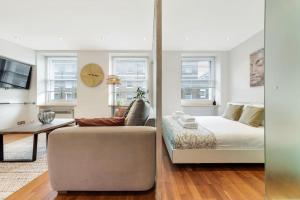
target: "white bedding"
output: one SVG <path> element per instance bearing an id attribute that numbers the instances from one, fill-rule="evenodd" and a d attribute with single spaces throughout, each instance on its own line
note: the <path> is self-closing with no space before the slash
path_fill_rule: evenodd
<path id="1" fill-rule="evenodd" d="M 220 116 L 199 116 L 195 118 L 199 125 L 204 127 L 210 131 L 215 135 L 217 142 L 216 149 L 264 149 L 264 127 L 253 127 L 243 124 L 239 122 L 226 119 Z"/>

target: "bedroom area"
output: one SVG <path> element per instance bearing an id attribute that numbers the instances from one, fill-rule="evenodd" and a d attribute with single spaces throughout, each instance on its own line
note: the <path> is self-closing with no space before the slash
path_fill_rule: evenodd
<path id="1" fill-rule="evenodd" d="M 264 146 L 264 41 L 265 2 L 261 0 L 250 1 L 246 0 L 216 1 L 201 0 L 203 1 L 163 1 L 163 43 L 162 66 L 162 134 L 163 138 L 162 167 L 163 190 L 171 192 L 161 194 L 164 199 L 264 199 L 265 191 L 264 179 L 265 175 L 264 168 L 265 155 Z"/>

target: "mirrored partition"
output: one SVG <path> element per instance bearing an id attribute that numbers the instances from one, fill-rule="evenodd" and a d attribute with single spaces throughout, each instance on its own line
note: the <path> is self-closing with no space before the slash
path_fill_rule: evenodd
<path id="1" fill-rule="evenodd" d="M 300 98 L 300 92 L 299 88 L 300 84 L 300 25 L 300 1 L 296 0 L 266 0 L 266 51 L 265 55 L 266 59 L 266 84 L 265 88 L 266 116 L 266 199 L 300 199 L 300 106 L 299 102 Z"/>

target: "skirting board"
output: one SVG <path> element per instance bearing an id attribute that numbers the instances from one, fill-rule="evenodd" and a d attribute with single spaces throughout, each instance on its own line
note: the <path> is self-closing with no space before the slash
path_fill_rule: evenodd
<path id="1" fill-rule="evenodd" d="M 240 149 L 182 149 L 184 150 L 178 149 L 173 149 L 173 148 L 169 140 L 164 137 L 164 140 L 167 147 L 168 152 L 172 161 L 172 163 L 176 164 L 185 163 L 264 163 L 264 150 Z"/>

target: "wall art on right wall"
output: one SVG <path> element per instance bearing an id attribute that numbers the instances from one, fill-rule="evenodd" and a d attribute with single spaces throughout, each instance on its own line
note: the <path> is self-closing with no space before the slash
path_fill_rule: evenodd
<path id="1" fill-rule="evenodd" d="M 250 87 L 263 86 L 264 84 L 264 76 L 265 72 L 264 63 L 264 48 L 253 52 L 250 56 Z"/>

